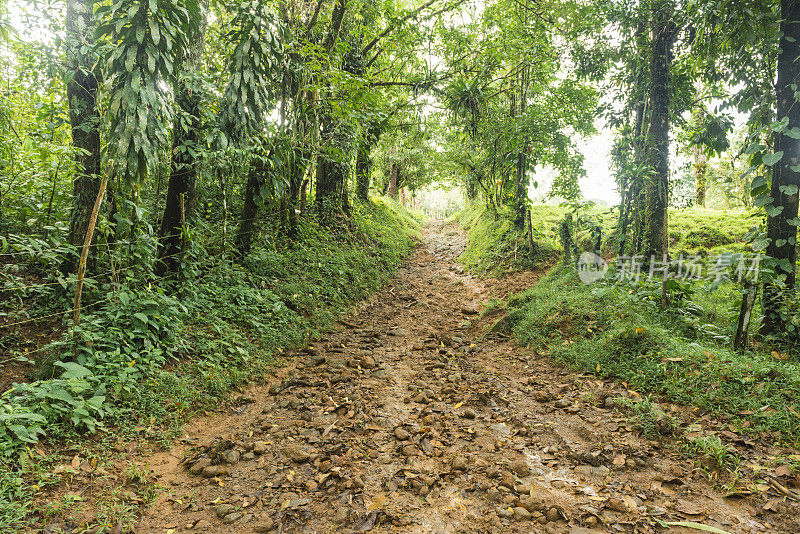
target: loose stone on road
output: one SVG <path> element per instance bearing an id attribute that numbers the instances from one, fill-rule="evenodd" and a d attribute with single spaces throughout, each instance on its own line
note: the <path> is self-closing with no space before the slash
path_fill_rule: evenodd
<path id="1" fill-rule="evenodd" d="M 249 389 L 244 409 L 194 421 L 177 447 L 148 459 L 165 491 L 135 530 L 139 533 L 188 532 L 287 532 L 310 533 L 347 532 L 469 533 L 504 532 L 584 533 L 589 532 L 661 532 L 658 521 L 690 521 L 716 526 L 730 532 L 800 532 L 797 523 L 770 523 L 770 517 L 746 499 L 727 500 L 687 461 L 659 442 L 641 438 L 628 427 L 627 418 L 604 400 L 625 392 L 612 382 L 563 370 L 541 355 L 517 346 L 504 333 L 487 334 L 502 316 L 480 315 L 483 302 L 531 287 L 542 273 L 518 273 L 499 280 L 480 280 L 467 275 L 456 262 L 466 242 L 459 229 L 439 222 L 426 226 L 423 243 L 386 288 L 358 306 L 330 335 L 286 362 L 269 385 Z"/>

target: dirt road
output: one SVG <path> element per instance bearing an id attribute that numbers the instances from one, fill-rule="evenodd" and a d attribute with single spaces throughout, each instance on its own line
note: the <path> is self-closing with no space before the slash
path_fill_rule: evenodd
<path id="1" fill-rule="evenodd" d="M 763 500 L 748 496 L 723 498 L 726 488 L 709 483 L 707 475 L 669 443 L 639 438 L 624 415 L 602 400 L 626 392 L 618 385 L 568 371 L 500 336 L 485 334 L 497 319 L 476 314 L 484 302 L 533 285 L 541 273 L 521 273 L 499 280 L 477 280 L 465 274 L 455 261 L 464 248 L 464 236 L 454 228 L 435 223 L 425 229 L 424 242 L 388 287 L 357 307 L 327 338 L 287 363 L 270 386 L 250 389 L 228 414 L 196 420 L 176 447 L 147 461 L 166 490 L 137 527 L 137 533 L 192 532 L 431 532 L 442 533 L 531 532 L 564 533 L 615 532 L 665 532 L 658 522 L 690 521 L 730 532 L 800 532 L 796 505 L 779 502 L 773 511 L 763 509 Z M 673 527 L 669 532 L 699 532 L 685 527 Z"/>

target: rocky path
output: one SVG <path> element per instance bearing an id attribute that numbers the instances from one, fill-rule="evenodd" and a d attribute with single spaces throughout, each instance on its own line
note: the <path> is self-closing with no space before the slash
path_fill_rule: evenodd
<path id="1" fill-rule="evenodd" d="M 539 274 L 525 272 L 500 280 L 476 280 L 465 274 L 455 262 L 465 243 L 457 229 L 434 224 L 426 228 L 423 244 L 387 288 L 362 304 L 325 339 L 289 361 L 270 386 L 250 389 L 229 413 L 194 421 L 177 447 L 147 460 L 165 491 L 136 528 L 137 533 L 210 532 L 230 533 L 427 532 L 443 533 L 532 532 L 563 533 L 667 531 L 659 522 L 691 521 L 731 532 L 800 532 L 800 525 L 792 514 L 764 511 L 763 502 L 749 497 L 724 499 L 725 488 L 710 485 L 707 475 L 668 444 L 639 438 L 623 414 L 605 406 L 604 398 L 626 392 L 612 383 L 569 372 L 504 338 L 486 334 L 492 319 L 476 313 L 487 300 L 533 285 Z M 691 528 L 674 526 L 669 532 L 699 532 Z"/>

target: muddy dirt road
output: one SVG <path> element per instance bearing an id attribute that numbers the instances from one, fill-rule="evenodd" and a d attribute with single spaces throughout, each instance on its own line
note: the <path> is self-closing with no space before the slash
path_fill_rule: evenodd
<path id="1" fill-rule="evenodd" d="M 137 533 L 191 532 L 238 533 L 258 532 L 315 533 L 343 532 L 466 533 L 511 532 L 581 533 L 600 532 L 666 532 L 658 522 L 690 521 L 732 532 L 800 532 L 796 505 L 781 502 L 764 511 L 764 501 L 751 496 L 722 498 L 731 489 L 709 483 L 707 475 L 669 443 L 642 439 L 631 429 L 625 416 L 602 401 L 625 390 L 611 382 L 570 372 L 500 336 L 485 335 L 497 317 L 480 317 L 481 303 L 533 285 L 541 273 L 522 273 L 499 280 L 477 280 L 465 274 L 455 261 L 464 248 L 464 236 L 455 228 L 433 223 L 425 229 L 424 242 L 389 286 L 356 308 L 327 338 L 287 363 L 270 386 L 250 389 L 229 413 L 194 421 L 176 447 L 147 460 L 165 491 L 136 528 Z M 699 532 L 685 527 L 673 527 L 669 532 Z"/>

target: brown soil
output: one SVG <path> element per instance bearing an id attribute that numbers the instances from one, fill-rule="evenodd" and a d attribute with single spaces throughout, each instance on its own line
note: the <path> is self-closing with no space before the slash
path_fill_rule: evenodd
<path id="1" fill-rule="evenodd" d="M 598 532 L 665 532 L 661 522 L 687 521 L 714 526 L 728 532 L 800 532 L 796 503 L 755 485 L 744 487 L 727 479 L 713 481 L 714 469 L 700 469 L 694 459 L 682 457 L 674 442 L 645 440 L 634 431 L 625 415 L 601 401 L 612 395 L 636 395 L 613 383 L 562 369 L 543 357 L 516 345 L 502 333 L 486 335 L 503 315 L 476 316 L 484 302 L 532 286 L 542 273 L 520 273 L 498 280 L 479 280 L 466 274 L 454 261 L 464 248 L 464 236 L 457 229 L 436 223 L 425 228 L 424 244 L 408 261 L 392 284 L 360 305 L 328 337 L 279 369 L 271 386 L 251 387 L 229 413 L 193 420 L 176 447 L 140 460 L 164 490 L 134 529 L 138 533 L 192 532 L 237 533 L 262 532 L 330 533 L 335 532 L 473 533 L 502 532 L 591 533 Z M 673 527 L 670 532 L 699 532 L 685 527 Z M 756 457 L 766 467 L 770 458 Z"/>

